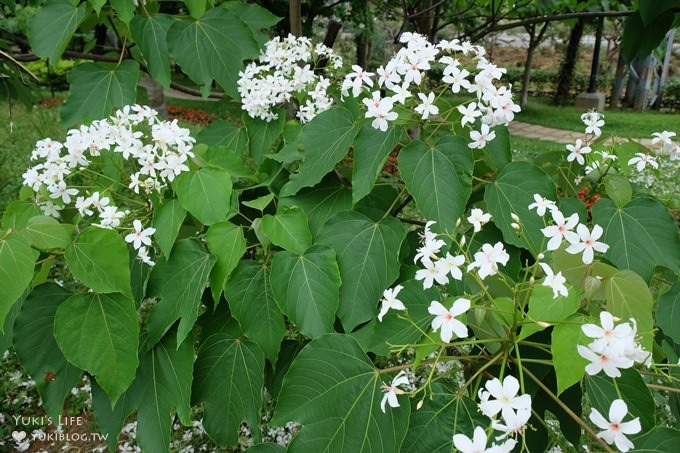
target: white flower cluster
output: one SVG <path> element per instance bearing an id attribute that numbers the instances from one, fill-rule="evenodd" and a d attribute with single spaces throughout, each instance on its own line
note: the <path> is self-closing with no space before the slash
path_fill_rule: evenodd
<path id="1" fill-rule="evenodd" d="M 192 148 L 195 141 L 187 129 L 179 127 L 176 120 L 171 122 L 160 120 L 156 111 L 146 106 L 132 105 L 118 110 L 108 119 L 93 121 L 91 125 L 69 130 L 64 144 L 48 138 L 37 142 L 30 159 L 39 162 L 23 174 L 23 184 L 36 191 L 36 198 L 44 214 L 59 218 L 61 210 L 72 204 L 83 218 L 97 218 L 96 226 L 111 229 L 118 228 L 129 212 L 120 208 L 112 202 L 111 195 L 107 196 L 100 190 L 87 191 L 87 186 L 82 185 L 87 173 L 97 176 L 98 169 L 89 168 L 93 158 L 98 158 L 104 153 L 116 153 L 131 165 L 130 180 L 122 182 L 123 190 L 128 189 L 139 195 L 141 190 L 147 195 L 162 189 L 178 175 L 190 169 L 186 164 L 189 157 L 194 157 Z M 141 259 L 149 264 L 146 248 L 133 241 Z M 112 193 L 118 190 L 115 181 L 111 180 Z M 147 236 L 151 234 L 147 228 Z"/>
<path id="2" fill-rule="evenodd" d="M 605 124 L 603 115 L 594 111 L 589 111 L 580 116 L 586 127 L 585 132 L 585 140 L 577 139 L 574 144 L 569 144 L 565 147 L 569 153 L 567 157 L 568 162 L 576 161 L 580 165 L 585 166 L 584 171 L 586 175 L 595 170 L 600 170 L 607 161 L 617 161 L 617 155 L 604 151 L 597 152 L 601 157 L 586 165 L 585 156 L 593 151 L 588 144 L 594 139 L 600 137 L 602 133 L 601 129 Z M 630 166 L 634 166 L 637 171 L 641 172 L 648 166 L 659 170 L 658 156 L 666 156 L 671 160 L 680 160 L 680 146 L 671 139 L 677 135 L 672 131 L 653 132 L 651 142 L 653 154 L 641 152 L 637 153 L 626 162 Z M 575 182 L 580 183 L 581 176 Z"/>
<path id="3" fill-rule="evenodd" d="M 485 58 L 485 51 L 483 47 L 471 45 L 468 41 L 461 42 L 456 39 L 449 41 L 441 41 L 435 46 L 422 35 L 415 33 L 404 33 L 399 40 L 406 46 L 401 48 L 387 64 L 378 68 L 376 73 L 367 72 L 359 66 L 352 66 L 353 71 L 346 76 L 341 86 L 342 96 L 359 97 L 363 91 L 377 88 L 363 102 L 367 108 L 365 117 L 374 118 L 372 126 L 383 131 L 387 130 L 388 122 L 396 120 L 398 114 L 392 110 L 396 104 L 406 105 L 408 98 L 416 98 L 411 90 L 415 88 L 419 101 L 413 110 L 424 120 L 440 113 L 435 103 L 436 97 L 434 92 L 422 93 L 424 73 L 436 64 L 440 64 L 444 67 L 442 80 L 453 93 L 459 93 L 463 90 L 476 95 L 476 100 L 458 108 L 462 116 L 461 125 L 474 124 L 477 118 L 481 118 L 482 125 L 480 131 L 472 130 L 470 148 L 482 148 L 496 136 L 489 128 L 497 125 L 509 123 L 521 108 L 512 101 L 512 95 L 508 87 L 499 85 L 499 81 L 506 70 L 491 63 Z M 459 56 L 469 56 L 475 61 L 477 72 L 474 76 L 462 66 Z M 384 89 L 389 95 L 382 96 L 380 89 Z M 377 74 L 377 81 L 372 80 Z"/>
<path id="4" fill-rule="evenodd" d="M 566 219 L 556 206 L 555 202 L 542 197 L 540 194 L 534 194 L 534 198 L 535 202 L 529 205 L 528 209 L 536 209 L 538 215 L 545 216 L 547 210 L 550 211 L 554 224 L 541 230 L 544 236 L 549 239 L 547 246 L 547 251 L 557 250 L 565 239 L 570 243 L 566 250 L 569 254 L 576 254 L 583 253 L 582 260 L 584 264 L 591 264 L 594 258 L 594 252 L 606 253 L 609 247 L 606 243 L 596 241 L 602 236 L 604 230 L 598 225 L 594 225 L 592 231 L 585 225 L 578 222 L 578 214 L 575 213 Z M 572 231 L 576 226 L 576 232 Z"/>
<path id="5" fill-rule="evenodd" d="M 520 389 L 520 385 L 517 379 L 513 376 L 508 375 L 504 378 L 502 383 L 497 377 L 485 383 L 485 389 L 479 389 L 478 396 L 480 400 L 479 407 L 482 413 L 493 420 L 492 426 L 496 430 L 505 433 L 501 438 L 514 434 L 520 434 L 531 416 L 531 406 L 532 402 L 529 394 L 517 395 Z M 503 423 L 494 419 L 500 412 Z"/>
<path id="6" fill-rule="evenodd" d="M 452 256 L 448 251 L 445 256 L 438 256 L 439 251 L 446 243 L 442 240 L 437 238 L 437 234 L 432 232 L 429 228 L 436 222 L 428 221 L 425 226 L 424 232 L 422 236 L 422 245 L 418 250 L 413 262 L 420 262 L 425 268 L 417 271 L 415 276 L 416 280 L 423 280 L 423 287 L 426 289 L 431 287 L 435 281 L 443 285 L 449 283 L 449 276 L 457 280 L 462 280 L 462 272 L 460 268 L 465 264 L 465 255 Z M 483 244 L 479 251 L 475 252 L 473 261 L 468 265 L 467 270 L 478 269 L 478 275 L 482 280 L 497 273 L 499 264 L 506 265 L 509 257 L 501 241 L 494 244 Z M 491 216 L 478 209 L 473 209 L 468 221 L 472 224 L 475 232 L 480 231 L 482 225 L 488 222 Z M 465 238 L 460 239 L 462 247 Z"/>
<path id="7" fill-rule="evenodd" d="M 604 370 L 605 374 L 611 377 L 621 377 L 620 369 L 630 368 L 636 363 L 650 363 L 651 355 L 643 349 L 637 340 L 637 326 L 635 320 L 631 318 L 630 322 L 614 325 L 614 317 L 608 311 L 601 311 L 600 316 L 601 326 L 593 324 L 586 324 L 582 326 L 582 331 L 589 337 L 595 340 L 586 346 L 580 345 L 576 346 L 580 356 L 592 362 L 585 367 L 585 371 L 590 375 L 595 375 Z"/>
<path id="8" fill-rule="evenodd" d="M 242 108 L 253 118 L 259 118 L 268 122 L 277 119 L 278 115 L 273 110 L 277 107 L 285 104 L 293 99 L 297 99 L 300 103 L 297 115 L 302 123 L 308 122 L 318 114 L 330 108 L 333 102 L 327 91 L 330 85 L 330 79 L 314 73 L 315 66 L 322 59 L 327 61 L 333 69 L 342 66 L 342 59 L 333 50 L 322 44 L 313 45 L 309 38 L 291 35 L 283 39 L 276 37 L 266 43 L 265 48 L 259 57 L 259 63 L 253 61 L 240 73 L 237 88 L 242 100 Z"/>
<path id="9" fill-rule="evenodd" d="M 487 447 L 488 439 L 485 429 L 479 426 L 475 427 L 472 439 L 463 434 L 456 434 L 452 437 L 455 448 L 462 453 L 510 453 L 517 444 L 517 440 L 507 437 L 522 433 L 531 415 L 531 396 L 527 394 L 519 395 L 520 385 L 517 379 L 512 376 L 506 376 L 502 382 L 497 378 L 487 381 L 484 389 L 479 389 L 479 408 L 484 415 L 492 419 L 492 428 L 503 433 L 494 440 L 505 442 Z M 503 424 L 495 418 L 500 412 Z"/>
<path id="10" fill-rule="evenodd" d="M 430 230 L 435 221 L 427 221 L 422 236 L 422 245 L 417 251 L 414 262 L 419 262 L 424 268 L 416 271 L 415 280 L 422 280 L 424 289 L 428 289 L 436 282 L 441 285 L 449 284 L 449 278 L 462 281 L 463 275 L 461 268 L 465 263 L 466 259 L 464 255 L 453 256 L 448 252 L 443 256 L 439 256 L 442 247 L 446 245 L 445 241 L 437 238 L 437 234 Z M 471 300 L 464 298 L 457 298 L 448 309 L 440 301 L 432 301 L 427 311 L 434 316 L 431 326 L 433 332 L 439 331 L 441 340 L 446 343 L 450 342 L 454 335 L 458 338 L 466 338 L 469 334 L 466 325 L 455 318 L 470 310 Z M 498 272 L 498 264 L 506 265 L 509 257 L 502 243 L 498 241 L 495 245 L 483 244 L 480 250 L 474 254 L 474 260 L 468 265 L 467 270 L 478 269 L 478 275 L 483 279 Z M 390 309 L 402 311 L 407 308 L 397 297 L 403 286 L 397 285 L 393 288 L 389 288 L 384 291 L 378 318 L 380 322 Z M 478 209 L 473 209 L 472 215 L 468 218 L 476 232 L 480 230 L 480 225 L 489 221 L 491 216 Z M 461 246 L 465 243 L 463 238 Z"/>

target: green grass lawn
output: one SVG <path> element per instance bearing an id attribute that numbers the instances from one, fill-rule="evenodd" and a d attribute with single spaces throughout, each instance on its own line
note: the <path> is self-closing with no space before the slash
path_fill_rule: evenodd
<path id="1" fill-rule="evenodd" d="M 11 107 L 4 101 L 0 106 L 0 212 L 4 211 L 7 204 L 18 197 L 18 192 L 21 187 L 21 176 L 30 165 L 29 157 L 38 140 L 49 137 L 62 141 L 66 132 L 60 127 L 58 107 L 44 107 L 36 106 L 30 109 L 22 104 L 13 104 Z"/>
<path id="2" fill-rule="evenodd" d="M 605 124 L 602 135 L 614 135 L 623 137 L 642 138 L 650 138 L 652 133 L 666 130 L 680 132 L 680 113 L 663 113 L 654 111 L 638 112 L 620 109 L 604 109 Z M 526 108 L 514 117 L 519 121 L 566 130 L 583 131 L 584 127 L 580 117 L 584 110 L 574 107 L 565 107 L 553 105 L 549 98 L 531 97 Z"/>

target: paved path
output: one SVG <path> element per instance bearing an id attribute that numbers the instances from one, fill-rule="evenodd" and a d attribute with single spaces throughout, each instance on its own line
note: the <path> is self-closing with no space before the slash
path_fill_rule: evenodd
<path id="1" fill-rule="evenodd" d="M 583 132 L 579 132 L 569 131 L 532 124 L 514 120 L 508 126 L 509 130 L 512 135 L 552 142 L 565 144 L 574 143 L 576 139 L 583 138 Z M 633 139 L 647 147 L 651 146 L 651 138 Z M 617 138 L 609 138 L 606 143 L 609 144 Z"/>

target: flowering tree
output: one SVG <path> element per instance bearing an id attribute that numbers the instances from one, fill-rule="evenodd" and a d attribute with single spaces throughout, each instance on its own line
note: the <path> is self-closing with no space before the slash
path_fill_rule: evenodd
<path id="1" fill-rule="evenodd" d="M 543 451 L 556 431 L 579 450 L 584 441 L 606 451 L 637 448 L 670 452 L 680 433 L 669 426 L 657 426 L 656 397 L 674 398 L 677 387 L 680 244 L 677 224 L 663 204 L 628 181 L 680 156 L 673 132 L 655 133 L 653 149 L 602 141 L 603 116 L 584 113 L 585 136 L 558 156 L 535 162 L 513 160 L 507 126 L 519 110 L 502 78 L 505 72 L 487 59 L 483 48 L 455 40 L 434 44 L 416 33 L 404 33 L 400 51 L 374 73 L 354 65 L 339 82 L 314 70 L 320 57 L 341 71 L 341 61 L 331 50 L 291 36 L 267 42 L 259 59 L 243 68 L 232 86 L 243 98 L 244 123 L 216 122 L 194 137 L 176 124 L 162 121 L 153 110 L 132 104 L 108 118 L 70 130 L 63 141 L 48 139 L 37 142 L 20 197 L 3 213 L 0 246 L 0 315 L 18 355 L 38 384 L 46 412 L 58 416 L 66 394 L 85 374 L 91 377 L 95 418 L 113 448 L 124 421 L 135 413 L 139 446 L 148 451 L 167 451 L 174 416 L 187 426 L 199 408 L 204 428 L 219 447 L 235 446 L 245 422 L 256 445 L 262 443 L 263 406 L 271 399 L 275 410 L 266 425 L 294 427 L 288 451 Z M 283 451 L 283 446 L 255 445 L 251 451 Z M 441 68 L 441 82 L 429 80 L 428 70 Z M 560 425 L 546 421 L 548 410 Z M 42 338 L 39 344 L 20 331 Z"/>

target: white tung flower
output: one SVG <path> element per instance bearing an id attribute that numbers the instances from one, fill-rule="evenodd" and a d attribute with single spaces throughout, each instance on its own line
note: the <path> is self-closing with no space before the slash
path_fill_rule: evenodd
<path id="1" fill-rule="evenodd" d="M 632 420 L 625 422 L 622 421 L 628 415 L 628 408 L 625 402 L 621 399 L 617 399 L 612 402 L 609 412 L 609 420 L 605 419 L 600 412 L 593 408 L 589 416 L 590 420 L 599 428 L 603 430 L 596 435 L 601 438 L 608 444 L 615 444 L 620 451 L 626 452 L 635 446 L 626 436 L 636 434 L 642 430 L 638 416 Z"/>
<path id="2" fill-rule="evenodd" d="M 471 305 L 471 300 L 463 298 L 459 298 L 455 300 L 450 309 L 446 309 L 439 301 L 432 301 L 428 309 L 429 313 L 435 316 L 431 326 L 434 332 L 440 329 L 440 337 L 443 342 L 450 343 L 454 333 L 457 338 L 466 338 L 468 335 L 468 330 L 465 324 L 454 318 L 468 311 Z"/>
<path id="3" fill-rule="evenodd" d="M 134 232 L 131 233 L 125 236 L 125 241 L 133 244 L 134 249 L 139 249 L 143 244 L 147 246 L 151 246 L 151 241 L 150 237 L 155 233 L 156 229 L 151 227 L 144 229 L 140 220 L 136 219 L 133 222 Z"/>
<path id="4" fill-rule="evenodd" d="M 492 216 L 488 213 L 484 213 L 481 209 L 475 208 L 471 210 L 471 215 L 467 219 L 470 224 L 474 226 L 474 232 L 478 232 L 481 231 L 482 226 L 489 222 Z"/>
<path id="5" fill-rule="evenodd" d="M 540 216 L 544 216 L 547 210 L 552 210 L 556 209 L 556 205 L 555 201 L 550 200 L 546 198 L 544 198 L 539 194 L 534 194 L 533 197 L 535 202 L 528 205 L 528 209 L 531 210 L 535 208 L 538 215 Z"/>
<path id="6" fill-rule="evenodd" d="M 401 370 L 395 377 L 392 381 L 390 385 L 383 384 L 383 390 L 385 393 L 381 401 L 381 409 L 384 414 L 386 402 L 391 408 L 399 407 L 399 403 L 397 397 L 397 395 L 405 393 L 397 387 L 400 385 L 405 385 L 410 384 L 405 370 Z"/>
<path id="7" fill-rule="evenodd" d="M 468 265 L 468 271 L 477 268 L 479 276 L 482 280 L 488 276 L 495 275 L 498 271 L 498 264 L 506 265 L 510 257 L 504 249 L 503 243 L 498 242 L 494 245 L 486 244 L 482 245 L 481 251 L 476 252 L 474 256 L 474 262 Z"/>
<path id="8" fill-rule="evenodd" d="M 568 253 L 573 254 L 583 253 L 582 260 L 584 264 L 591 264 L 594 258 L 594 251 L 606 253 L 609 247 L 606 243 L 596 241 L 603 235 L 603 229 L 598 225 L 593 226 L 592 232 L 583 224 L 579 224 L 577 227 L 578 241 L 573 238 L 567 237 L 571 244 L 566 250 Z"/>
<path id="9" fill-rule="evenodd" d="M 393 288 L 384 289 L 383 297 L 381 300 L 382 303 L 380 311 L 378 315 L 378 319 L 381 323 L 383 318 L 389 309 L 401 310 L 405 310 L 406 308 L 402 302 L 397 297 L 399 293 L 403 288 L 403 285 L 398 285 Z"/>
<path id="10" fill-rule="evenodd" d="M 462 453 L 510 453 L 517 443 L 514 439 L 507 439 L 503 444 L 499 445 L 494 444 L 488 448 L 486 447 L 488 440 L 485 430 L 481 427 L 477 426 L 474 431 L 472 439 L 463 434 L 455 434 L 453 437 L 454 447 Z"/>

